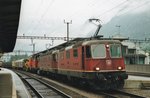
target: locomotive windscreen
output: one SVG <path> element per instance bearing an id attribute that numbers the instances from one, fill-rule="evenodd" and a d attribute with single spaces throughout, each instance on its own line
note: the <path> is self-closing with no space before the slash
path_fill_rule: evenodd
<path id="1" fill-rule="evenodd" d="M 118 58 L 122 57 L 121 52 L 121 45 L 119 44 L 111 44 L 110 47 L 110 56 L 113 58 Z"/>
<path id="2" fill-rule="evenodd" d="M 106 56 L 106 49 L 104 44 L 93 44 L 92 46 L 91 44 L 91 49 L 93 59 L 94 58 L 105 58 Z"/>

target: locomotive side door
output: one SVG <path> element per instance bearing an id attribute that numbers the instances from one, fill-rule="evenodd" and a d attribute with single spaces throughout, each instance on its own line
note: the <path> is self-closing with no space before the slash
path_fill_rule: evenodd
<path id="1" fill-rule="evenodd" d="M 91 61 L 91 57 L 90 46 L 82 46 L 82 69 L 84 70 L 88 70 L 89 69 L 88 65 L 89 66 Z"/>
<path id="2" fill-rule="evenodd" d="M 52 53 L 52 69 L 54 73 L 57 73 L 58 69 L 58 53 L 54 53 L 53 55 Z"/>
<path id="3" fill-rule="evenodd" d="M 85 67 L 85 54 L 84 45 L 82 48 L 82 53 L 81 51 L 82 55 L 82 68 L 84 71 Z"/>
<path id="4" fill-rule="evenodd" d="M 84 70 L 89 70 L 89 67 L 91 63 L 91 50 L 90 46 L 84 46 Z"/>

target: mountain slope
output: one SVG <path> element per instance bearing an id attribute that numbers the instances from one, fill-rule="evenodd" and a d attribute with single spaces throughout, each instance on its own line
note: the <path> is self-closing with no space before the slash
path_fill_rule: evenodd
<path id="1" fill-rule="evenodd" d="M 112 18 L 111 21 L 106 24 L 103 25 L 99 34 L 101 34 L 105 36 L 106 37 L 110 37 L 118 33 L 119 33 L 119 28 L 115 26 L 118 25 L 120 25 L 120 34 L 126 37 L 138 39 L 141 39 L 150 38 L 150 14 L 149 12 L 150 10 L 140 13 L 135 14 L 135 13 L 133 14 L 123 15 Z"/>

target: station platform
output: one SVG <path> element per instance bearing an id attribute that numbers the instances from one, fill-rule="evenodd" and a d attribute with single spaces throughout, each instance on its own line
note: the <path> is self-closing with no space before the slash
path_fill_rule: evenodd
<path id="1" fill-rule="evenodd" d="M 31 98 L 31 97 L 27 89 L 24 84 L 18 76 L 17 74 L 10 70 L 4 68 L 0 68 L 0 98 Z"/>
<path id="2" fill-rule="evenodd" d="M 138 76 L 129 75 L 127 81 L 126 79 L 124 88 L 126 88 L 133 89 L 131 88 L 136 89 L 140 89 L 145 87 L 143 86 L 148 87 L 150 87 L 150 77 Z"/>

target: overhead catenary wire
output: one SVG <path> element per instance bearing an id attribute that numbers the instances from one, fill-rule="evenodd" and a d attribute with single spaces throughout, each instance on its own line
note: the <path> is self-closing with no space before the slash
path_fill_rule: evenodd
<path id="1" fill-rule="evenodd" d="M 88 3 L 90 9 L 94 9 L 92 8 L 96 7 L 96 5 L 100 2 L 98 2 L 94 0 L 90 2 L 89 1 L 89 5 Z M 72 17 L 78 15 L 77 13 L 81 10 L 79 8 L 76 12 L 69 16 L 70 17 Z M 100 5 L 97 6 L 100 6 L 104 4 L 104 3 L 110 1 L 108 0 L 107 1 L 103 1 Z M 93 2 L 94 1 L 96 2 Z"/>
<path id="2" fill-rule="evenodd" d="M 114 10 L 123 5 L 127 2 L 129 1 L 127 0 L 124 1 L 120 3 L 114 7 L 107 10 L 108 11 L 103 11 L 105 12 L 98 14 L 100 15 L 92 16 L 92 19 L 93 17 L 96 18 L 101 19 L 101 16 L 103 16 L 108 13 L 112 12 L 112 10 Z M 89 4 L 90 6 L 94 4 L 96 7 L 97 2 L 96 2 L 92 4 Z M 101 3 L 104 4 L 106 2 Z M 91 6 L 90 8 L 92 9 Z M 94 7 L 93 5 L 92 7 Z M 90 16 L 89 18 L 91 18 Z M 107 2 L 108 2 L 108 1 L 107 0 Z M 100 5 L 99 4 L 99 6 L 100 6 Z M 77 15 L 77 14 L 76 13 L 76 15 Z M 72 16 L 73 16 L 73 15 L 72 14 Z"/>
<path id="3" fill-rule="evenodd" d="M 45 11 L 41 16 L 39 20 L 37 21 L 37 25 L 34 26 L 36 27 L 33 27 L 32 33 L 35 32 L 35 31 L 37 28 L 41 23 L 41 21 L 44 17 L 48 11 L 50 6 L 48 7 L 47 7 Z M 120 3 L 116 6 L 106 11 L 101 15 L 103 15 L 109 12 L 110 12 L 116 8 L 117 8 L 122 5 L 126 2 L 128 1 L 126 0 Z M 94 4 L 95 6 L 96 2 L 88 5 L 91 5 L 89 6 L 93 5 Z M 53 3 L 53 1 L 50 1 L 52 2 L 48 5 L 52 5 L 50 4 Z M 81 15 L 80 19 L 82 17 Z M 75 15 L 70 15 L 73 16 Z M 94 6 L 92 6 L 92 7 L 93 7 Z"/>
<path id="4" fill-rule="evenodd" d="M 108 10 L 104 12 L 99 15 L 96 16 L 100 17 L 106 14 L 119 7 L 129 1 L 127 0 L 126 0 L 120 3 L 114 7 L 110 9 L 108 9 Z"/>
<path id="5" fill-rule="evenodd" d="M 23 9 L 25 10 L 21 11 L 22 13 L 20 15 L 20 23 L 18 29 L 18 35 L 23 35 L 28 33 L 26 32 L 29 32 L 31 28 L 32 30 L 32 26 L 35 21 L 35 19 L 29 20 L 35 15 L 33 14 L 28 13 L 30 12 L 29 10 L 26 14 L 25 9 L 26 11 L 25 7 L 26 7 L 28 3 L 25 3 L 29 1 L 27 0 L 22 0 L 25 2 L 22 2 L 22 9 Z M 40 9 L 40 7 L 39 7 L 34 10 L 37 10 L 33 12 L 38 13 L 39 11 L 38 12 L 36 11 Z M 40 4 L 42 4 L 42 1 L 44 0 L 42 0 Z M 25 19 L 29 19 L 26 21 L 25 20 Z M 28 16 L 26 16 L 27 13 Z M 30 19 L 27 18 L 29 17 Z"/>
<path id="6" fill-rule="evenodd" d="M 33 31 L 35 31 L 40 24 L 40 23 L 47 13 L 51 6 L 54 2 L 56 0 L 51 0 L 48 5 L 48 6 L 45 10 L 44 12 L 43 10 L 43 13 L 37 22 L 38 23 L 34 26 L 36 27 L 33 27 L 32 33 L 36 33 Z"/>
<path id="7" fill-rule="evenodd" d="M 44 0 L 41 0 L 41 1 L 38 6 L 40 6 L 35 10 L 34 14 L 30 17 L 34 17 L 32 16 L 39 13 L 41 9 L 42 6 L 41 5 L 43 4 Z M 36 20 L 32 20 L 29 24 L 28 26 L 29 30 L 28 28 L 29 31 L 32 27 L 31 25 L 33 25 L 33 24 Z"/>
<path id="8" fill-rule="evenodd" d="M 49 10 L 49 7 L 51 6 L 48 6 L 45 11 L 44 10 L 42 15 L 40 15 L 40 17 L 36 23 L 37 24 L 33 27 L 32 32 L 33 33 L 35 33 L 35 31 L 39 26 L 41 24 L 41 20 L 42 21 Z M 129 1 L 130 0 L 126 0 L 118 4 L 114 7 L 109 9 L 108 10 L 103 12 L 104 13 L 100 13 L 100 16 L 101 16 L 113 11 L 114 10 L 120 7 L 125 4 L 127 4 L 125 3 Z M 92 5 L 90 1 L 88 4 L 90 4 L 88 5 L 92 7 L 97 6 L 96 0 L 94 4 L 94 0 L 93 1 Z M 52 1 L 50 1 L 49 5 L 51 5 L 51 2 L 52 4 L 54 0 Z M 80 18 L 83 17 L 82 15 Z M 100 18 L 101 20 L 101 17 L 99 17 Z M 95 6 L 92 6 L 93 5 Z M 73 16 L 74 16 L 74 15 L 73 14 Z M 83 19 L 82 18 L 82 20 L 83 20 Z"/>
<path id="9" fill-rule="evenodd" d="M 135 7 L 129 10 L 124 13 L 120 14 L 123 15 L 127 14 L 131 11 L 136 10 L 144 6 L 145 5 L 149 4 L 150 2 L 150 1 L 147 1 L 143 3 L 139 5 L 138 5 Z M 99 16 L 99 17 L 104 15 L 108 13 L 117 8 L 126 3 L 126 1 L 123 2 L 109 10 L 108 10 Z M 120 16 L 118 14 L 122 12 L 122 10 L 119 10 L 121 11 L 118 11 L 118 13 L 116 13 L 116 15 L 112 17 L 116 17 L 117 15 Z M 128 26 L 130 25 L 126 25 L 126 28 L 130 27 Z M 121 17 L 118 17 L 117 20 L 119 21 L 120 20 L 118 18 L 119 18 Z M 130 0 L 126 0 L 128 1 Z M 125 10 L 124 8 L 123 10 Z M 125 27 L 124 26 L 124 28 L 125 28 Z"/>
<path id="10" fill-rule="evenodd" d="M 136 10 L 144 6 L 145 5 L 149 4 L 150 2 L 150 1 L 146 1 L 148 2 L 143 3 L 139 5 L 138 5 L 130 10 L 128 10 L 124 13 L 121 14 L 124 15 L 130 12 L 131 11 Z M 117 13 L 119 14 L 122 10 Z"/>
<path id="11" fill-rule="evenodd" d="M 98 2 L 98 1 L 91 3 L 90 1 L 89 4 L 88 4 L 90 9 L 93 10 L 98 10 L 97 7 L 100 6 L 104 5 L 106 3 L 111 1 L 106 0 L 108 1 L 106 1 L 100 2 L 102 1 Z M 116 10 L 118 6 L 119 7 L 125 3 L 126 1 L 127 3 L 127 0 L 125 1 L 120 3 L 116 6 L 104 12 L 103 16 L 106 12 L 107 14 L 109 10 L 110 13 L 110 11 L 115 9 L 116 7 Z M 85 23 L 88 23 L 85 21 L 86 20 L 84 19 L 88 17 L 84 17 L 80 15 L 80 19 L 81 19 L 83 19 L 79 21 L 84 21 L 86 22 L 82 24 L 85 25 Z M 78 15 L 78 11 L 77 10 L 74 14 L 70 15 L 70 17 L 74 17 Z M 95 18 L 96 17 L 97 19 L 97 17 L 91 13 L 92 14 L 90 18 L 89 16 L 88 19 L 91 18 Z M 100 20 L 101 18 L 102 17 L 98 17 Z M 84 26 L 80 27 L 80 28 L 84 28 L 82 27 Z M 97 4 L 101 3 L 100 4 L 100 5 Z M 94 0 L 94 1 L 95 1 L 96 0 Z M 79 9 L 78 8 L 78 10 L 79 10 Z M 98 14 L 98 11 L 97 12 Z M 97 14 L 97 16 L 98 16 L 98 15 Z M 84 18 L 82 18 L 82 17 L 83 17 Z"/>
<path id="12" fill-rule="evenodd" d="M 150 2 L 150 1 L 148 1 L 143 3 L 139 5 L 138 5 L 133 8 L 132 8 L 129 10 L 125 11 L 127 12 L 120 13 L 123 11 L 121 9 L 114 17 L 120 14 L 121 13 L 121 15 L 125 15 L 130 14 L 128 13 L 132 11 L 135 10 L 133 11 L 137 10 L 145 5 L 148 5 Z M 129 25 L 127 25 L 123 28 L 128 28 L 129 30 Z M 121 18 L 120 17 L 116 18 L 118 19 L 119 22 Z"/>

